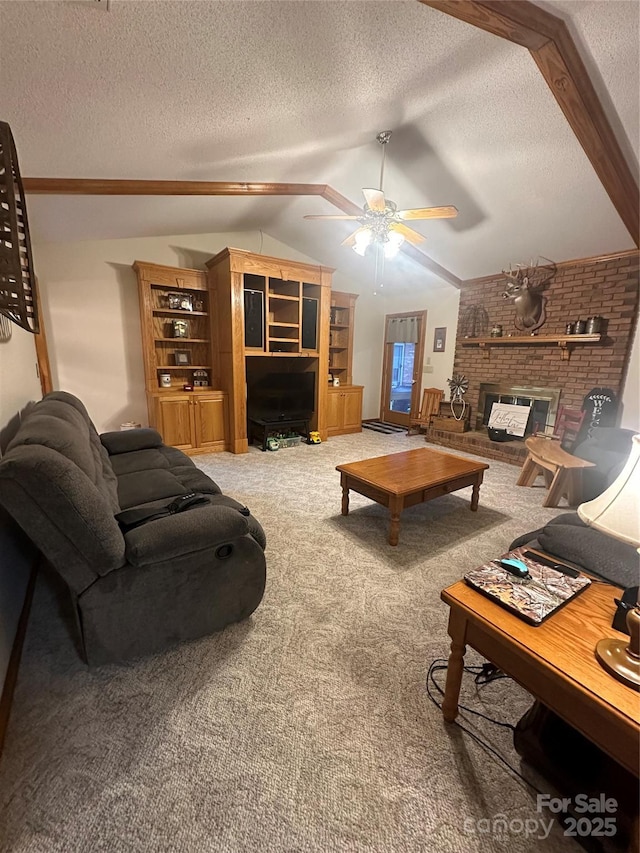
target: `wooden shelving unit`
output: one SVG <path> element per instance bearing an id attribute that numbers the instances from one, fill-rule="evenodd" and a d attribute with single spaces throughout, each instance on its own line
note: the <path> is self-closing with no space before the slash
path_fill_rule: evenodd
<path id="1" fill-rule="evenodd" d="M 353 331 L 356 294 L 331 292 L 332 269 L 226 248 L 207 262 L 207 272 L 137 262 L 133 265 L 138 277 L 144 366 L 150 425 L 159 429 L 166 443 L 192 453 L 226 449 L 239 454 L 248 451 L 246 395 L 248 376 L 260 378 L 268 373 L 315 373 L 315 409 L 308 428 L 318 430 L 321 437 L 361 430 L 362 386 L 352 385 Z M 183 386 L 192 384 L 195 370 L 206 370 L 211 384 L 188 391 Z M 187 327 L 179 337 L 174 336 L 173 320 L 186 320 Z M 169 295 L 184 297 L 186 307 L 176 308 L 168 303 Z M 340 387 L 328 386 L 328 372 L 339 379 Z M 161 386 L 160 373 L 170 374 L 170 387 Z M 186 353 L 189 364 L 177 363 L 176 353 Z"/>
<path id="2" fill-rule="evenodd" d="M 207 262 L 209 287 L 218 331 L 213 355 L 219 364 L 221 382 L 231 401 L 229 426 L 230 450 L 240 454 L 248 449 L 246 391 L 248 377 L 273 372 L 315 372 L 316 406 L 309 428 L 318 430 L 322 438 L 327 438 L 326 421 L 327 397 L 326 366 L 329 360 L 329 306 L 332 269 L 271 257 L 227 247 Z M 274 367 L 273 359 L 279 359 L 278 367 Z"/>
<path id="3" fill-rule="evenodd" d="M 183 269 L 135 261 L 133 265 L 138 277 L 142 341 L 149 424 L 161 433 L 166 444 L 175 446 L 189 453 L 209 452 L 227 449 L 227 394 L 215 387 L 216 379 L 213 360 L 212 325 L 209 307 L 210 297 L 205 273 L 197 270 Z M 185 336 L 175 336 L 174 319 L 187 323 Z M 193 307 L 174 308 L 169 306 L 170 295 Z M 171 385 L 165 388 L 159 379 L 162 373 L 171 375 Z M 187 354 L 188 364 L 177 363 L 176 353 Z M 194 375 L 194 371 L 206 371 L 206 378 Z M 193 391 L 184 391 L 184 385 L 192 385 Z M 206 385 L 194 385 L 194 381 L 207 381 Z M 193 309 L 196 304 L 202 308 Z"/>
<path id="4" fill-rule="evenodd" d="M 574 335 L 541 335 L 467 338 L 461 339 L 460 343 L 464 346 L 476 346 L 484 351 L 485 356 L 489 357 L 491 349 L 495 347 L 514 346 L 528 346 L 557 345 L 561 350 L 561 359 L 569 360 L 572 349 L 577 345 L 594 344 L 600 343 L 604 337 L 600 334 L 576 334 Z"/>
<path id="5" fill-rule="evenodd" d="M 356 294 L 332 291 L 330 311 L 328 375 L 339 380 L 339 387 L 329 386 L 328 395 L 327 429 L 330 436 L 334 435 L 354 433 L 362 430 L 362 401 L 363 387 L 352 383 L 353 340 Z"/>

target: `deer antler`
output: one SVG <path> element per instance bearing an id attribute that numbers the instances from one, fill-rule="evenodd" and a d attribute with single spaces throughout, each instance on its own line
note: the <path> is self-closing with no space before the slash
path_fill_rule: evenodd
<path id="1" fill-rule="evenodd" d="M 549 262 L 547 264 L 540 266 L 540 258 L 534 263 L 532 258 L 528 265 L 521 264 L 517 263 L 514 271 L 510 263 L 508 271 L 503 269 L 502 272 L 505 277 L 515 284 L 520 284 L 525 283 L 531 289 L 535 289 L 547 283 L 555 274 L 557 270 L 557 266 L 554 262 L 547 258 L 540 256 L 544 260 Z"/>

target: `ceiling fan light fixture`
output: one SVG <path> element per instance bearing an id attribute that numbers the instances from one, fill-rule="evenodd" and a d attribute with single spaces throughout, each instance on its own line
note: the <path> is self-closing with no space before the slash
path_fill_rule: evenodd
<path id="1" fill-rule="evenodd" d="M 389 129 L 377 134 L 376 139 L 382 149 L 382 158 L 379 188 L 364 187 L 362 191 L 365 201 L 361 213 L 330 215 L 305 215 L 305 219 L 336 220 L 350 220 L 358 223 L 357 229 L 343 241 L 341 245 L 351 247 L 357 255 L 364 257 L 370 245 L 376 246 L 376 258 L 390 259 L 395 258 L 405 241 L 410 245 L 418 245 L 424 241 L 424 236 L 404 223 L 405 220 L 450 218 L 457 216 L 458 210 L 452 205 L 439 207 L 399 209 L 393 201 L 385 197 L 383 185 L 386 147 L 393 133 Z"/>
<path id="2" fill-rule="evenodd" d="M 405 240 L 404 236 L 400 233 L 391 229 L 387 235 L 387 239 L 384 243 L 384 255 L 386 259 L 390 259 L 395 258 Z"/>
<path id="3" fill-rule="evenodd" d="M 357 254 L 364 257 L 368 246 L 372 243 L 374 235 L 370 228 L 363 228 L 357 232 L 354 239 L 353 250 Z"/>

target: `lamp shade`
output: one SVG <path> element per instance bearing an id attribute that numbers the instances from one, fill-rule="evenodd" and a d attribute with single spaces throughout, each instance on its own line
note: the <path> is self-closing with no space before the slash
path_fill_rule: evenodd
<path id="1" fill-rule="evenodd" d="M 640 546 L 640 433 L 633 436 L 631 453 L 622 471 L 613 483 L 600 495 L 588 502 L 581 504 L 577 509 L 579 517 L 587 524 L 613 537 L 636 547 Z"/>

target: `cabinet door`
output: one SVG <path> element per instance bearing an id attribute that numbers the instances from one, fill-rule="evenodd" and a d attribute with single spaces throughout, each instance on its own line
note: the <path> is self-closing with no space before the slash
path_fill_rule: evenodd
<path id="1" fill-rule="evenodd" d="M 194 446 L 193 433 L 193 409 L 190 396 L 167 396 L 157 397 L 157 408 L 159 416 L 158 428 L 163 438 L 165 444 L 176 447 L 183 450 L 190 449 Z"/>
<path id="2" fill-rule="evenodd" d="M 226 401 L 224 395 L 198 396 L 193 398 L 194 411 L 195 441 L 197 447 L 223 448 L 226 442 Z"/>
<path id="3" fill-rule="evenodd" d="M 351 431 L 360 431 L 362 427 L 362 388 L 357 388 L 346 389 L 343 393 L 343 402 L 344 402 L 342 427 L 346 430 Z"/>
<path id="4" fill-rule="evenodd" d="M 326 427 L 329 432 L 334 434 L 341 429 L 342 425 L 344 406 L 343 395 L 339 388 L 329 388 L 327 396 L 327 404 Z"/>

